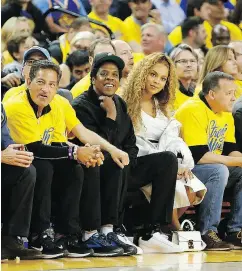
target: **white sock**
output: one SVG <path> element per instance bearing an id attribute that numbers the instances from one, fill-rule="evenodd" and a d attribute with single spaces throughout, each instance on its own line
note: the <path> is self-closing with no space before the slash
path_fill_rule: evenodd
<path id="1" fill-rule="evenodd" d="M 106 235 L 111 232 L 113 232 L 113 225 L 104 225 L 106 226 L 102 226 L 100 230 L 101 233 Z"/>
<path id="2" fill-rule="evenodd" d="M 85 231 L 82 236 L 82 241 L 85 242 L 86 241 L 96 233 L 97 233 L 97 230 L 96 230 L 89 232 L 90 231 Z"/>

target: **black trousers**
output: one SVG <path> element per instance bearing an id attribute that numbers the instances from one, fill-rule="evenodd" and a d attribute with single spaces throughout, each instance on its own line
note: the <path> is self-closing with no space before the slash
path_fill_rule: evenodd
<path id="1" fill-rule="evenodd" d="M 25 168 L 3 164 L 1 164 L 2 176 L 1 188 L 2 204 L 2 220 L 3 226 L 2 231 L 2 235 L 17 236 L 27 237 L 29 233 L 30 223 L 31 219 L 32 207 L 34 193 L 34 189 L 36 178 L 36 171 L 32 164 L 29 168 Z"/>
<path id="2" fill-rule="evenodd" d="M 33 212 L 31 224 L 31 233 L 40 233 L 50 227 L 50 226 L 52 195 L 56 202 L 58 207 L 55 219 L 55 231 L 64 234 L 71 234 L 79 232 L 79 204 L 82 188 L 84 175 L 82 166 L 73 161 L 65 159 L 57 160 L 41 160 L 35 159 L 33 163 L 36 169 L 37 176 L 36 181 L 33 205 Z"/>
<path id="3" fill-rule="evenodd" d="M 80 215 L 81 225 L 82 229 L 87 230 L 94 230 L 100 228 L 101 225 L 109 224 L 118 225 L 119 221 L 119 214 L 122 208 L 121 207 L 126 190 L 127 186 L 124 181 L 127 181 L 126 175 L 128 168 L 122 169 L 113 161 L 111 157 L 107 155 L 105 158 L 104 164 L 100 167 L 90 168 L 85 168 L 84 171 L 85 175 L 84 180 L 83 190 L 80 203 Z"/>
<path id="4" fill-rule="evenodd" d="M 131 169 L 128 187 L 128 191 L 134 192 L 139 190 L 142 187 L 152 182 L 152 192 L 150 205 L 149 212 L 149 219 L 148 223 L 155 225 L 157 224 L 164 225 L 171 223 L 173 207 L 176 181 L 177 177 L 178 165 L 177 157 L 171 152 L 163 152 L 159 153 L 156 153 L 141 157 L 137 157 L 137 164 L 135 168 Z"/>

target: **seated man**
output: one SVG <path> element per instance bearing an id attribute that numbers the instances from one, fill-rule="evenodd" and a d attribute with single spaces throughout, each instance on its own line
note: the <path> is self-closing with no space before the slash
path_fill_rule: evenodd
<path id="1" fill-rule="evenodd" d="M 22 259 L 33 259 L 41 257 L 41 252 L 24 248 L 23 242 L 21 237 L 28 237 L 31 217 L 33 196 L 34 196 L 34 190 L 36 175 L 35 169 L 31 164 L 33 160 L 33 153 L 24 150 L 24 146 L 21 144 L 14 144 L 14 142 L 10 136 L 7 124 L 7 118 L 2 105 L 1 108 L 1 162 L 2 178 L 1 183 L 2 201 L 1 199 L 2 207 L 2 224 L 3 222 L 1 241 L 1 259 L 14 259 L 18 256 Z"/>
<path id="2" fill-rule="evenodd" d="M 234 105 L 233 110 L 233 114 L 235 125 L 235 135 L 237 144 L 239 148 L 239 151 L 242 152 L 242 95 L 236 102 Z"/>
<path id="3" fill-rule="evenodd" d="M 131 167 L 135 162 L 138 150 L 135 144 L 135 137 L 132 123 L 128 115 L 125 103 L 119 96 L 114 94 L 118 88 L 123 69 L 125 64 L 122 59 L 111 53 L 100 53 L 95 56 L 91 72 L 91 85 L 88 90 L 73 100 L 72 105 L 76 112 L 78 119 L 82 122 L 84 126 L 98 134 L 115 146 L 128 153 L 131 161 Z M 126 193 L 128 168 L 121 165 L 118 168 L 109 155 L 105 153 L 105 163 L 100 169 L 99 177 L 95 185 L 93 179 L 89 177 L 89 181 L 84 186 L 86 190 L 82 193 L 86 195 L 86 200 L 82 204 L 84 209 L 88 210 L 89 217 L 93 217 L 92 213 L 96 213 L 99 218 L 95 220 L 89 228 L 84 226 L 85 233 L 83 239 L 88 244 L 98 239 L 97 229 L 101 227 L 101 234 L 105 234 L 108 240 L 123 248 L 126 255 L 132 255 L 137 253 L 137 249 L 134 245 L 127 242 L 121 236 L 117 235 L 113 232 L 113 226 L 119 226 L 122 222 L 119 221 L 119 217 L 122 210 L 124 197 Z M 92 192 L 89 196 L 87 191 L 92 191 L 94 187 L 101 187 L 95 198 Z M 90 224 L 86 215 L 85 224 Z M 94 246 L 94 253 L 96 253 L 96 247 Z M 75 140 L 75 143 L 79 144 L 81 143 Z"/>
<path id="4" fill-rule="evenodd" d="M 5 106 L 7 115 L 9 119 L 9 127 L 12 138 L 18 143 L 23 142 L 28 150 L 34 153 L 35 159 L 33 163 L 36 169 L 37 174 L 33 206 L 31 226 L 30 247 L 40 250 L 41 248 L 43 254 L 43 258 L 55 258 L 63 255 L 63 248 L 56 245 L 53 238 L 53 234 L 50 228 L 51 204 L 51 190 L 53 174 L 57 175 L 58 185 L 57 189 L 53 189 L 53 195 L 58 197 L 59 210 L 56 216 L 55 225 L 55 230 L 62 235 L 62 239 L 65 239 L 65 247 L 68 251 L 66 256 L 73 257 L 80 257 L 92 254 L 92 250 L 86 248 L 79 243 L 76 235 L 79 231 L 79 203 L 82 188 L 83 178 L 83 171 L 82 166 L 77 164 L 75 160 L 78 160 L 84 164 L 91 162 L 95 164 L 96 159 L 102 157 L 98 147 L 81 147 L 77 148 L 66 144 L 65 127 L 65 121 L 63 121 L 63 112 L 55 98 L 56 93 L 60 76 L 60 72 L 59 67 L 51 62 L 42 60 L 44 61 L 35 62 L 31 68 L 27 84 L 28 90 L 21 93 L 16 97 L 12 98 Z M 98 160 L 98 165 L 102 162 Z"/>
<path id="5" fill-rule="evenodd" d="M 206 250 L 219 250 L 242 249 L 241 237 L 242 219 L 242 154 L 238 149 L 236 145 L 234 123 L 231 112 L 235 97 L 236 86 L 233 77 L 222 72 L 215 71 L 207 75 L 204 80 L 202 86 L 202 90 L 198 96 L 189 100 L 176 112 L 175 116 L 182 124 L 181 134 L 183 138 L 188 145 L 192 153 L 194 159 L 195 165 L 193 172 L 207 187 L 207 193 L 203 201 L 200 205 L 199 216 L 200 229 L 203 239 L 207 245 Z M 227 238 L 223 241 L 217 236 L 217 228 L 220 221 L 224 190 L 224 188 L 234 187 L 233 201 L 231 208 L 231 217 L 228 223 L 227 230 Z"/>

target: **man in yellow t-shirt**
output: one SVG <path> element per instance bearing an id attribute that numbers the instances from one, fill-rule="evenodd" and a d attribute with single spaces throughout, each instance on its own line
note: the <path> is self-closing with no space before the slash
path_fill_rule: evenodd
<path id="1" fill-rule="evenodd" d="M 234 24 L 227 21 L 223 20 L 225 16 L 225 9 L 223 3 L 223 1 L 219 0 L 213 1 L 215 0 L 207 0 L 202 2 L 200 1 L 196 1 L 200 3 L 198 3 L 197 4 L 195 0 L 194 2 L 195 6 L 198 4 L 198 8 L 194 8 L 194 12 L 196 16 L 200 16 L 201 18 L 205 20 L 203 24 L 206 31 L 207 36 L 206 41 L 206 47 L 208 48 L 212 48 L 211 36 L 212 30 L 214 25 L 220 24 L 226 26 L 228 29 L 230 33 L 231 41 L 242 40 L 242 33 L 240 29 Z M 177 26 L 169 35 L 168 38 L 172 45 L 175 46 L 183 41 L 182 40 L 181 26 Z M 203 10 L 203 6 L 206 7 L 206 11 L 202 12 Z"/>
<path id="2" fill-rule="evenodd" d="M 202 90 L 198 96 L 189 100 L 178 109 L 175 115 L 176 119 L 182 123 L 181 134 L 191 151 L 195 162 L 193 173 L 205 184 L 208 189 L 204 199 L 200 205 L 199 220 L 201 234 L 203 239 L 207 245 L 206 250 L 219 250 L 242 249 L 242 244 L 239 235 L 242 225 L 242 153 L 238 151 L 235 139 L 235 132 L 234 121 L 231 113 L 235 97 L 236 86 L 233 77 L 227 74 L 217 71 L 208 74 L 205 78 L 202 85 Z M 234 187 L 234 191 L 231 213 L 231 218 L 228 223 L 227 230 L 227 237 L 223 242 L 217 235 L 217 229 L 220 219 L 224 190 L 226 187 Z"/>
<path id="3" fill-rule="evenodd" d="M 105 2 L 104 2 L 100 0 L 91 0 L 90 3 L 92 7 L 92 10 L 88 15 L 89 18 L 96 20 L 105 24 L 111 29 L 114 34 L 116 39 L 121 39 L 125 40 L 125 30 L 126 32 L 123 22 L 119 18 L 109 15 L 109 10 L 111 6 L 112 2 L 112 0 L 105 0 Z M 104 28 L 95 24 L 91 23 L 92 28 L 97 29 L 102 29 Z"/>
<path id="4" fill-rule="evenodd" d="M 71 24 L 69 29 L 67 33 L 64 34 L 59 37 L 59 42 L 61 43 L 54 43 L 47 49 L 49 50 L 51 55 L 55 60 L 58 64 L 65 63 L 68 55 L 69 54 L 71 49 L 70 46 L 71 41 L 77 33 L 85 31 L 92 31 L 90 24 L 87 18 L 83 17 L 77 17 Z"/>
<path id="5" fill-rule="evenodd" d="M 130 45 L 134 52 L 142 52 L 141 43 L 141 26 L 147 23 L 151 22 L 159 24 L 161 24 L 161 18 L 160 13 L 156 10 L 152 10 L 151 12 L 152 6 L 152 4 L 150 0 L 130 0 L 128 4 L 132 12 L 131 16 L 127 17 L 124 22 L 125 27 L 129 30 L 127 31 L 126 32 L 126 37 L 125 35 L 126 40 Z"/>

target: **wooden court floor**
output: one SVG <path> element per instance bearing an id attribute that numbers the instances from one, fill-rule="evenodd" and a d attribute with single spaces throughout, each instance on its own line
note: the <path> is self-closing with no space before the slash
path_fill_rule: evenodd
<path id="1" fill-rule="evenodd" d="M 99 268 L 112 271 L 113 270 L 117 271 L 142 270 L 184 270 L 194 271 L 213 270 L 221 271 L 224 270 L 234 270 L 242 271 L 242 251 L 217 252 L 199 252 L 175 254 L 146 254 L 137 256 L 110 258 L 91 258 L 73 259 L 67 258 L 52 260 L 19 261 L 21 262 L 11 261 L 1 264 L 1 271 L 22 271 L 63 270 L 94 270 L 92 269 L 99 270 Z M 216 269 L 211 269 L 210 265 L 207 263 L 216 263 Z"/>

